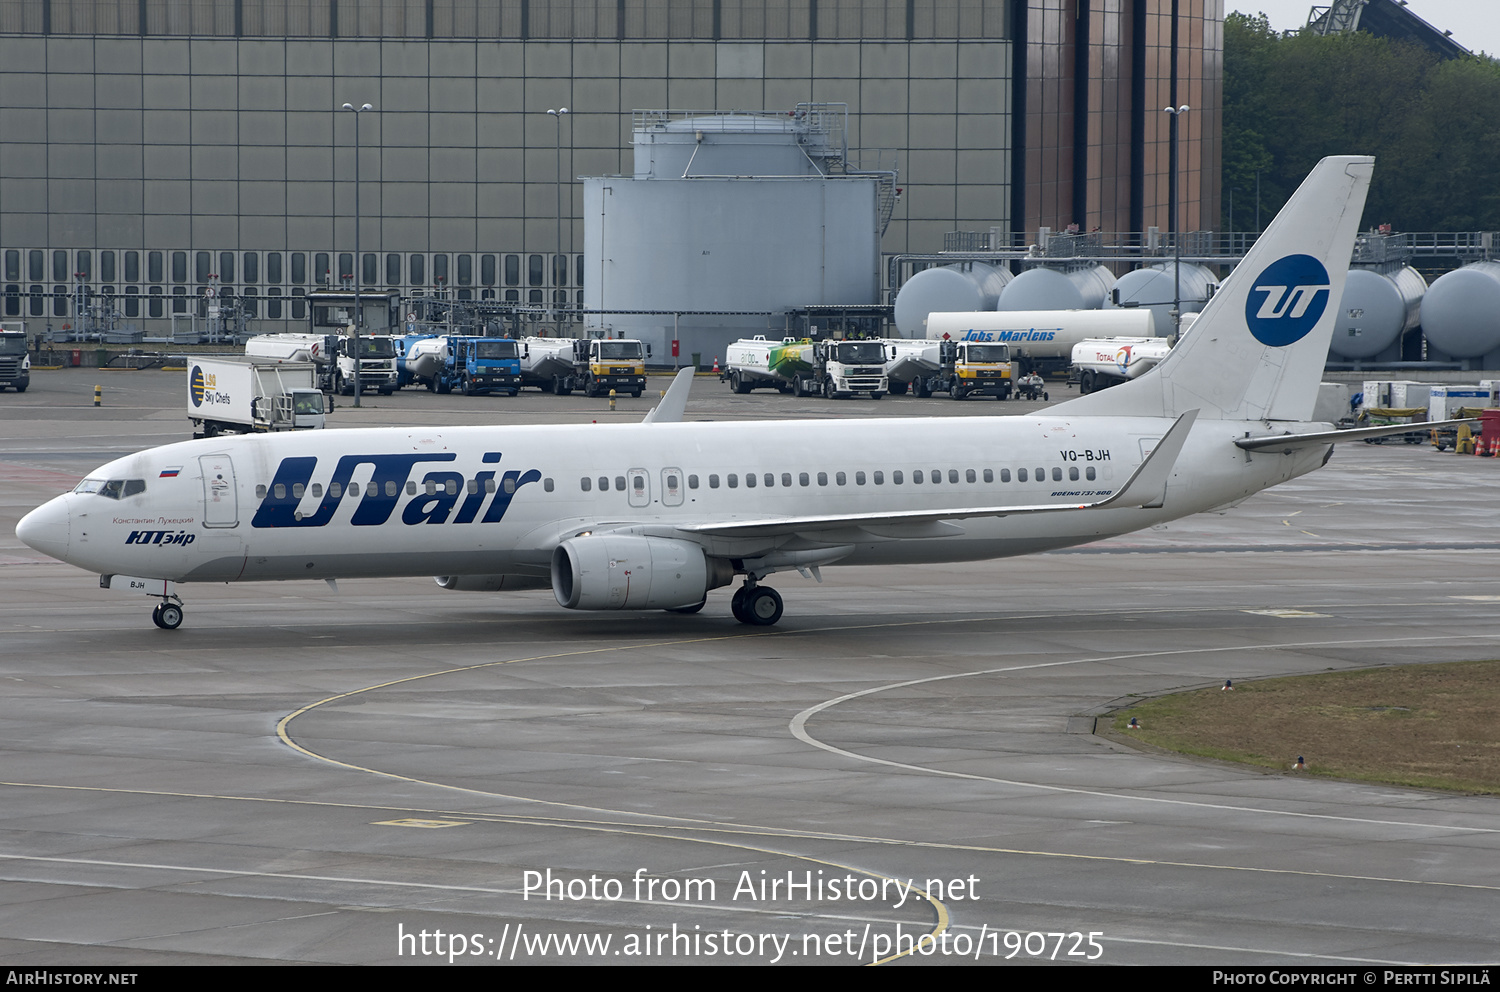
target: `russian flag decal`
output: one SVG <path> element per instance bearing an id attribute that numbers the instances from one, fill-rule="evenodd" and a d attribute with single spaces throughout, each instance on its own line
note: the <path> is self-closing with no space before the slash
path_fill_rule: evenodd
<path id="1" fill-rule="evenodd" d="M 162 469 L 158 478 L 174 478 L 178 476 L 181 470 L 181 466 Z"/>

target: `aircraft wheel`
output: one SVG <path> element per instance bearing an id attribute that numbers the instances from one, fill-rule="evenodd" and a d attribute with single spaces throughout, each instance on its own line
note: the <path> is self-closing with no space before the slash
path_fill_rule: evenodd
<path id="1" fill-rule="evenodd" d="M 162 604 L 157 604 L 153 609 L 151 617 L 153 624 L 159 628 L 163 627 L 161 616 L 162 608 Z"/>
<path id="2" fill-rule="evenodd" d="M 706 594 L 704 599 L 695 605 L 677 608 L 668 608 L 665 611 L 680 614 L 695 614 L 702 610 L 706 602 Z"/>
<path id="3" fill-rule="evenodd" d="M 775 624 L 783 615 L 783 601 L 779 594 L 773 589 L 763 586 L 756 586 L 750 593 L 746 600 L 744 611 L 751 625 L 768 626 Z"/>
<path id="4" fill-rule="evenodd" d="M 730 605 L 732 613 L 739 622 L 747 624 L 751 622 L 749 615 L 746 611 L 746 602 L 751 591 L 749 586 L 742 586 L 733 594 Z"/>
<path id="5" fill-rule="evenodd" d="M 159 615 L 157 619 L 157 625 L 166 630 L 174 630 L 181 626 L 183 619 L 183 611 L 181 607 L 171 603 L 165 603 L 157 608 Z"/>

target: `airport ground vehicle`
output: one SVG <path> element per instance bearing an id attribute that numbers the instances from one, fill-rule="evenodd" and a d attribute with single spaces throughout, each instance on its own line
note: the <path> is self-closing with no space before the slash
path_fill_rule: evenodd
<path id="1" fill-rule="evenodd" d="M 799 374 L 793 378 L 792 391 L 797 395 L 815 395 L 820 393 L 827 398 L 845 398 L 866 391 L 872 399 L 879 399 L 888 392 L 889 382 L 886 372 L 886 350 L 884 342 L 879 340 L 826 340 L 814 344 L 811 349 L 812 367 L 810 374 Z"/>
<path id="2" fill-rule="evenodd" d="M 1000 400 L 1009 399 L 1013 388 L 1011 359 L 1008 345 L 970 341 L 945 340 L 940 342 L 938 351 L 939 365 L 936 374 L 926 380 L 918 395 L 928 395 L 936 391 L 947 391 L 952 399 L 961 400 L 971 395 L 992 396 Z"/>
<path id="3" fill-rule="evenodd" d="M 196 437 L 323 428 L 330 401 L 316 385 L 316 367 L 310 363 L 263 364 L 258 362 L 203 358 L 190 361 L 187 374 L 187 410 Z"/>
<path id="4" fill-rule="evenodd" d="M 523 386 L 535 387 L 545 391 L 556 391 L 560 381 L 571 377 L 575 369 L 574 361 L 575 339 L 571 338 L 530 336 L 522 339 L 522 353 L 520 361 L 520 373 Z"/>
<path id="5" fill-rule="evenodd" d="M 783 393 L 791 392 L 797 376 L 809 377 L 813 374 L 812 341 L 786 338 L 777 341 L 758 335 L 752 338 L 740 340 L 728 345 L 720 376 L 721 381 L 728 381 L 735 393 L 746 394 L 757 388 L 774 388 Z"/>
<path id="6" fill-rule="evenodd" d="M 1081 393 L 1086 394 L 1136 378 L 1157 365 L 1170 353 L 1170 345 L 1166 338 L 1150 337 L 1087 338 L 1072 348 L 1072 374 L 1069 381 L 1077 381 Z"/>
<path id="7" fill-rule="evenodd" d="M 28 388 L 30 381 L 30 359 L 27 353 L 27 339 L 24 322 L 6 322 L 0 325 L 0 389 L 7 387 L 13 388 L 18 392 L 23 392 Z"/>
<path id="8" fill-rule="evenodd" d="M 930 340 L 956 340 L 1009 345 L 1016 374 L 1038 371 L 1048 374 L 1069 369 L 1075 344 L 1090 338 L 1126 336 L 1151 337 L 1157 334 L 1152 311 L 1144 307 L 1101 310 L 999 311 L 932 313 L 928 316 L 926 337 Z"/>
<path id="9" fill-rule="evenodd" d="M 567 395 L 577 388 L 590 397 L 606 394 L 611 390 L 639 397 L 646 386 L 645 360 L 650 349 L 639 339 L 550 339 L 555 340 L 572 340 L 570 371 L 554 374 L 551 390 L 558 395 Z M 558 352 L 556 358 L 561 359 L 564 353 Z"/>
<path id="10" fill-rule="evenodd" d="M 485 394 L 495 390 L 505 390 L 511 397 L 518 394 L 522 381 L 520 367 L 523 345 L 514 339 L 448 335 L 444 361 L 431 380 L 437 393 L 446 393 L 457 388 L 465 395 Z"/>
<path id="11" fill-rule="evenodd" d="M 354 388 L 354 338 L 345 336 L 307 333 L 282 333 L 254 336 L 246 342 L 245 353 L 251 360 L 262 363 L 304 362 L 315 365 L 318 389 L 350 395 Z M 377 390 L 384 396 L 397 389 L 398 367 L 392 338 L 384 335 L 362 335 L 359 340 L 360 354 L 359 362 L 361 391 Z"/>

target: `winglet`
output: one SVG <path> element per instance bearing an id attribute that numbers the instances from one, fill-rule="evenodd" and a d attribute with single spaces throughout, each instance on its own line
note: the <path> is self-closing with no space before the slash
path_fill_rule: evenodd
<path id="1" fill-rule="evenodd" d="M 644 424 L 676 423 L 681 422 L 691 386 L 695 368 L 690 366 L 679 371 L 666 391 L 660 403 L 649 412 L 643 420 Z"/>
<path id="2" fill-rule="evenodd" d="M 1095 509 L 1121 506 L 1144 507 L 1159 507 L 1164 503 L 1166 485 L 1199 411 L 1195 409 L 1182 414 L 1118 492 L 1111 497 L 1095 505 Z"/>

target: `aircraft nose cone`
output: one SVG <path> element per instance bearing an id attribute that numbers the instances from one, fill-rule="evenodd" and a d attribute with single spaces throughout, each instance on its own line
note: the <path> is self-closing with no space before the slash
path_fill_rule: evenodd
<path id="1" fill-rule="evenodd" d="M 29 547 L 60 560 L 66 560 L 70 531 L 70 515 L 65 497 L 57 497 L 27 514 L 19 522 L 16 529 L 16 536 Z"/>

